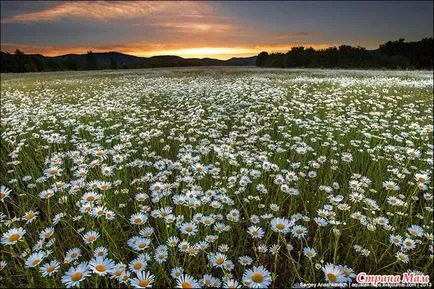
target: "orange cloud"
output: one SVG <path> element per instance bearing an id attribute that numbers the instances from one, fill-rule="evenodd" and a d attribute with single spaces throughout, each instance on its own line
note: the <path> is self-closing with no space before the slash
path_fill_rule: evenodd
<path id="1" fill-rule="evenodd" d="M 309 36 L 316 35 L 319 33 L 315 31 L 301 31 L 299 32 L 292 32 L 275 34 L 272 36 L 276 39 L 282 39 L 293 38 Z"/>
<path id="2" fill-rule="evenodd" d="M 159 55 L 175 55 L 188 58 L 203 58 L 208 57 L 220 59 L 228 59 L 232 57 L 244 57 L 256 55 L 262 51 L 275 52 L 286 52 L 295 46 L 299 46 L 299 44 L 270 44 L 248 45 L 240 46 L 236 45 L 232 46 L 206 46 L 198 44 L 172 43 L 167 44 L 151 43 L 139 43 L 124 45 L 107 45 L 88 47 L 90 46 L 50 46 L 24 45 L 9 43 L 1 43 L 1 51 L 14 52 L 16 48 L 28 54 L 41 54 L 47 56 L 54 56 L 72 53 L 81 54 L 89 50 L 96 52 L 102 52 L 115 51 L 138 56 L 147 57 Z M 321 49 L 333 46 L 329 44 L 305 44 L 304 47 L 312 47 L 315 49 Z"/>
<path id="3" fill-rule="evenodd" d="M 74 2 L 64 2 L 60 4 L 41 11 L 22 13 L 3 20 L 2 23 L 28 23 L 54 21 L 67 18 L 80 19 L 87 19 L 105 22 L 116 19 L 125 20 L 161 14 L 168 15 L 172 14 L 181 15 L 188 15 L 194 17 L 200 17 L 213 12 L 214 10 L 212 6 L 202 2 L 190 2 L 176 1 L 172 2 L 162 1 L 139 1 L 135 2 L 131 1 L 110 1 L 110 3 L 102 1 L 95 1 L 91 2 L 83 1 L 76 1 Z"/>

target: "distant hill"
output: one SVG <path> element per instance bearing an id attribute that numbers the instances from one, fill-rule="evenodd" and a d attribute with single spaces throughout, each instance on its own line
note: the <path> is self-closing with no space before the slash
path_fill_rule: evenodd
<path id="1" fill-rule="evenodd" d="M 233 58 L 226 60 L 222 60 L 210 58 L 184 58 L 177 56 L 168 55 L 148 57 L 141 57 L 115 52 L 89 52 L 85 54 L 69 54 L 52 57 L 45 56 L 38 54 L 25 54 L 18 50 L 13 54 L 1 52 L 0 72 L 21 72 L 44 71 L 73 70 L 117 69 L 138 68 L 169 67 L 196 66 L 254 66 L 256 62 L 256 56 L 241 58 Z"/>
<path id="2" fill-rule="evenodd" d="M 138 63 L 143 60 L 143 58 L 130 55 L 117 52 L 108 52 L 98 53 L 96 52 L 92 54 L 94 54 L 98 62 L 105 65 L 110 64 L 111 60 L 112 59 L 116 61 L 121 64 L 131 64 Z M 82 61 L 86 61 L 86 55 L 88 54 L 69 54 L 65 55 L 57 56 L 51 58 L 63 61 L 72 60 Z"/>

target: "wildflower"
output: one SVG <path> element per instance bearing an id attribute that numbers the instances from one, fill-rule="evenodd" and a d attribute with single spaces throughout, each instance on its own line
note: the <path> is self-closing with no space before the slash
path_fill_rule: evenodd
<path id="1" fill-rule="evenodd" d="M 306 257 L 311 258 L 315 257 L 316 256 L 316 252 L 313 248 L 307 247 L 303 249 L 303 252 Z"/>
<path id="2" fill-rule="evenodd" d="M 100 236 L 100 234 L 98 232 L 94 231 L 90 231 L 83 235 L 83 240 L 84 240 L 86 244 L 91 244 L 95 242 Z"/>
<path id="3" fill-rule="evenodd" d="M 171 270 L 171 274 L 170 274 L 172 278 L 176 279 L 182 275 L 184 271 L 182 267 L 176 267 Z"/>
<path id="4" fill-rule="evenodd" d="M 131 285 L 135 288 L 150 288 L 154 282 L 155 278 L 150 272 L 144 271 L 142 272 L 137 272 L 136 274 L 136 278 L 131 279 L 130 281 Z"/>
<path id="5" fill-rule="evenodd" d="M 243 283 L 244 285 L 249 287 L 250 288 L 266 288 L 270 285 L 272 281 L 270 272 L 265 269 L 265 267 L 261 266 L 255 266 L 251 269 L 247 269 L 244 273 L 242 279 L 243 279 Z"/>
<path id="6" fill-rule="evenodd" d="M 12 190 L 2 185 L 1 187 L 0 185 L 0 201 L 3 202 L 4 202 L 4 201 L 10 194 L 10 193 Z"/>
<path id="7" fill-rule="evenodd" d="M 50 261 L 52 262 L 46 263 L 40 267 L 40 271 L 43 277 L 51 276 L 57 272 L 59 272 L 58 271 L 60 267 L 60 263 L 57 261 Z"/>
<path id="8" fill-rule="evenodd" d="M 243 256 L 239 257 L 239 263 L 243 266 L 247 266 L 252 264 L 253 260 L 251 257 L 247 256 Z"/>
<path id="9" fill-rule="evenodd" d="M 294 237 L 299 239 L 300 238 L 304 237 L 307 233 L 307 228 L 303 227 L 305 226 L 297 225 L 292 228 L 291 232 L 293 236 Z"/>
<path id="10" fill-rule="evenodd" d="M 44 252 L 40 251 L 35 253 L 34 253 L 28 257 L 25 263 L 25 266 L 28 267 L 32 268 L 37 266 L 41 263 L 45 256 Z"/>
<path id="11" fill-rule="evenodd" d="M 61 281 L 67 288 L 75 287 L 79 287 L 81 282 L 88 276 L 90 275 L 88 264 L 85 262 L 81 263 L 76 267 L 72 267 L 66 272 L 64 276 L 62 276 Z"/>
<path id="12" fill-rule="evenodd" d="M 287 234 L 289 232 L 290 228 L 293 224 L 293 222 L 283 218 L 275 218 L 271 220 L 271 229 L 276 232 L 281 233 Z"/>
<path id="13" fill-rule="evenodd" d="M 421 227 L 417 225 L 412 225 L 407 229 L 409 233 L 413 236 L 417 237 L 421 237 L 424 233 L 424 229 Z"/>
<path id="14" fill-rule="evenodd" d="M 395 182 L 391 181 L 385 181 L 384 183 L 383 181 L 383 186 L 386 190 L 390 191 L 391 190 L 395 190 L 395 191 L 399 190 L 399 187 Z"/>
<path id="15" fill-rule="evenodd" d="M 95 273 L 100 276 L 104 276 L 111 273 L 115 271 L 115 265 L 114 261 L 103 256 L 98 256 L 96 257 L 90 261 L 89 266 L 93 273 Z"/>
<path id="16" fill-rule="evenodd" d="M 330 283 L 343 283 L 345 280 L 345 278 L 342 273 L 340 267 L 333 264 L 328 263 L 322 269 L 325 276 L 325 280 Z"/>
<path id="17" fill-rule="evenodd" d="M 139 257 L 131 261 L 129 265 L 129 269 L 134 272 L 140 272 L 146 269 L 147 263 L 144 257 L 145 256 L 139 256 Z"/>
<path id="18" fill-rule="evenodd" d="M 209 260 L 212 266 L 217 267 L 223 268 L 224 263 L 227 259 L 227 257 L 226 255 L 221 253 L 216 253 L 218 254 L 214 254 L 209 257 Z"/>
<path id="19" fill-rule="evenodd" d="M 22 239 L 22 238 L 26 232 L 26 230 L 22 228 L 11 228 L 13 229 L 9 229 L 6 233 L 3 233 L 1 240 L 1 244 L 4 245 L 11 245 L 15 244 Z"/>
<path id="20" fill-rule="evenodd" d="M 395 256 L 396 256 L 398 260 L 404 263 L 408 263 L 409 262 L 409 258 L 408 255 L 401 251 L 402 252 L 397 252 Z"/>
<path id="21" fill-rule="evenodd" d="M 198 229 L 197 230 L 197 225 L 193 223 L 185 223 L 181 225 L 180 230 L 182 234 L 185 234 L 190 236 L 194 236 L 196 233 Z"/>
<path id="22" fill-rule="evenodd" d="M 189 275 L 185 274 L 182 275 L 178 277 L 177 278 L 177 283 L 176 288 L 199 288 L 201 287 L 198 281 Z"/>
<path id="23" fill-rule="evenodd" d="M 58 166 L 52 166 L 48 168 L 44 171 L 44 175 L 47 177 L 53 177 L 60 176 L 62 172 L 62 169 L 57 167 Z"/>
<path id="24" fill-rule="evenodd" d="M 81 250 L 78 248 L 71 248 L 66 254 L 65 261 L 68 263 L 77 259 L 81 256 Z"/>
<path id="25" fill-rule="evenodd" d="M 131 215 L 130 219 L 130 223 L 134 225 L 140 225 L 144 224 L 147 220 L 148 219 L 146 215 L 142 213 L 139 213 Z"/>

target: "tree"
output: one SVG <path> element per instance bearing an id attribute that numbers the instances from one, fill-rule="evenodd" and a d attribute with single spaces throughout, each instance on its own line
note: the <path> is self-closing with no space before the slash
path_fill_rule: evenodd
<path id="1" fill-rule="evenodd" d="M 24 52 L 23 52 L 18 49 L 17 48 L 14 54 L 15 64 L 15 68 L 17 72 L 24 72 L 26 71 L 25 64 L 25 56 Z"/>
<path id="2" fill-rule="evenodd" d="M 88 51 L 86 57 L 86 68 L 89 70 L 94 70 L 98 69 L 98 63 L 95 55 L 92 51 Z"/>
<path id="3" fill-rule="evenodd" d="M 117 61 L 112 57 L 110 57 L 110 69 L 118 69 L 118 65 L 119 66 Z"/>
<path id="4" fill-rule="evenodd" d="M 261 52 L 257 57 L 256 62 L 256 66 L 264 66 L 266 59 L 267 61 L 268 56 L 269 56 L 267 52 Z"/>

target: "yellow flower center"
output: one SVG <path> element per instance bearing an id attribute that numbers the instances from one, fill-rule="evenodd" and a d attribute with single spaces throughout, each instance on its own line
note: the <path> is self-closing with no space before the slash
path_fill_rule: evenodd
<path id="1" fill-rule="evenodd" d="M 337 277 L 336 275 L 332 273 L 328 273 L 327 275 L 328 279 L 332 282 L 336 282 L 337 278 Z"/>
<path id="2" fill-rule="evenodd" d="M 224 263 L 224 259 L 221 257 L 220 257 L 216 259 L 216 264 L 220 265 Z"/>
<path id="3" fill-rule="evenodd" d="M 191 247 L 189 250 L 190 255 L 191 254 L 195 254 L 196 252 L 195 248 Z"/>
<path id="4" fill-rule="evenodd" d="M 51 265 L 49 265 L 46 270 L 48 272 L 53 272 L 55 268 L 55 266 Z"/>
<path id="5" fill-rule="evenodd" d="M 76 282 L 77 281 L 78 281 L 82 278 L 83 274 L 81 272 L 77 271 L 78 272 L 74 272 L 71 276 L 71 280 Z"/>
<path id="6" fill-rule="evenodd" d="M 139 285 L 142 287 L 144 287 L 148 286 L 150 282 L 148 281 L 150 280 L 144 279 L 143 279 L 139 281 Z"/>
<path id="7" fill-rule="evenodd" d="M 190 289 L 192 288 L 192 284 L 190 282 L 186 281 L 184 281 L 181 285 L 181 287 L 186 289 Z"/>
<path id="8" fill-rule="evenodd" d="M 138 270 L 142 268 L 142 264 L 138 262 L 139 263 L 135 263 L 133 267 L 135 270 Z"/>
<path id="9" fill-rule="evenodd" d="M 264 278 L 263 274 L 260 272 L 256 272 L 252 274 L 252 281 L 256 283 L 260 283 L 263 282 Z"/>
<path id="10" fill-rule="evenodd" d="M 36 265 L 40 263 L 40 260 L 39 259 L 35 259 L 32 263 L 32 265 Z"/>
<path id="11" fill-rule="evenodd" d="M 14 242 L 20 239 L 20 235 L 17 233 L 12 234 L 9 238 L 8 237 L 9 242 Z"/>
<path id="12" fill-rule="evenodd" d="M 104 264 L 100 264 L 96 266 L 95 269 L 100 272 L 104 272 L 106 270 L 106 266 Z"/>
<path id="13" fill-rule="evenodd" d="M 283 230 L 285 226 L 283 225 L 285 224 L 280 223 L 276 225 L 276 228 L 280 230 Z"/>

